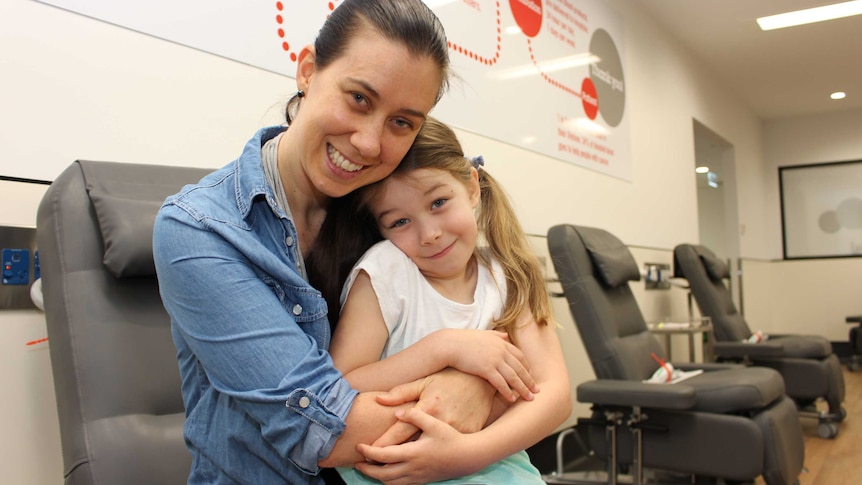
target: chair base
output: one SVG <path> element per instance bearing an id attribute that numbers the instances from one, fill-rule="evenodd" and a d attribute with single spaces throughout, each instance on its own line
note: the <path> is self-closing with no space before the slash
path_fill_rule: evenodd
<path id="1" fill-rule="evenodd" d="M 846 416 L 846 410 L 842 407 L 836 412 L 830 412 L 814 410 L 809 410 L 809 407 L 799 409 L 798 414 L 800 418 L 814 419 L 818 419 L 817 433 L 820 438 L 827 439 L 831 439 L 836 437 L 839 431 L 839 424 Z"/>

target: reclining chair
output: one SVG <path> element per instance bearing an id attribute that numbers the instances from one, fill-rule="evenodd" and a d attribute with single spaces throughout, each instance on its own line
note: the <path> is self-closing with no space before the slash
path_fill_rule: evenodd
<path id="1" fill-rule="evenodd" d="M 837 435 L 839 422 L 845 417 L 846 412 L 841 406 L 845 393 L 844 381 L 840 361 L 833 352 L 830 342 L 821 336 L 807 335 L 769 335 L 767 340 L 757 343 L 746 343 L 753 333 L 744 318 L 736 309 L 730 293 L 723 280 L 729 277 L 729 266 L 706 247 L 700 245 L 680 244 L 674 250 L 674 276 L 687 279 L 692 294 L 702 315 L 710 317 L 715 334 L 714 353 L 717 360 L 736 362 L 773 368 L 783 376 L 787 395 L 793 398 L 800 410 L 800 416 L 819 418 L 817 433 L 823 438 L 831 438 Z M 820 398 L 824 398 L 828 405 L 829 412 L 817 412 L 814 402 Z"/>
<path id="2" fill-rule="evenodd" d="M 674 384 L 660 384 L 644 382 L 656 372 L 664 355 L 659 339 L 649 331 L 628 282 L 640 280 L 639 268 L 627 247 L 613 235 L 601 229 L 558 224 L 548 231 L 549 252 L 571 312 L 597 378 L 577 386 L 577 400 L 592 404 L 592 417 L 578 422 L 587 426 L 590 448 L 607 463 L 609 483 L 616 483 L 616 470 L 621 467 L 632 470 L 632 482 L 641 484 L 648 470 L 655 477 L 684 477 L 687 483 L 716 483 L 729 480 L 750 481 L 761 475 L 768 485 L 787 485 L 795 483 L 803 467 L 804 441 L 795 406 L 784 394 L 784 385 L 780 375 L 772 369 L 743 367 L 737 364 L 706 363 L 676 366 L 688 370 L 700 366 L 704 373 Z"/>
<path id="3" fill-rule="evenodd" d="M 58 411 L 66 485 L 103 484 L 146 485 L 187 483 L 192 458 L 183 441 L 184 410 L 178 367 L 168 317 L 159 296 L 152 257 L 152 228 L 154 217 L 163 200 L 180 189 L 183 184 L 199 180 L 207 170 L 159 166 L 80 161 L 72 164 L 55 180 L 40 203 L 37 216 L 37 240 L 40 257 L 43 298 Z"/>

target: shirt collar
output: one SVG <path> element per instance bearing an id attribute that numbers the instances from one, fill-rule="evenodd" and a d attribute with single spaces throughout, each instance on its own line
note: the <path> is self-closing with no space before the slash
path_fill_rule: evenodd
<path id="1" fill-rule="evenodd" d="M 238 207 L 243 217 L 246 217 L 251 209 L 253 201 L 258 195 L 264 195 L 268 202 L 272 201 L 274 197 L 273 190 L 268 182 L 262 164 L 261 153 L 262 145 L 288 128 L 283 125 L 266 127 L 258 130 L 245 146 L 237 166 L 237 173 L 235 190 Z"/>

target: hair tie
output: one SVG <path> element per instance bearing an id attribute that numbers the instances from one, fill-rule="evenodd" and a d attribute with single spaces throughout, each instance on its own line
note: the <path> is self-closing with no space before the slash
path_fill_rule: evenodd
<path id="1" fill-rule="evenodd" d="M 478 170 L 480 167 L 484 166 L 484 158 L 480 155 L 476 156 L 469 159 L 471 164 L 474 168 Z"/>

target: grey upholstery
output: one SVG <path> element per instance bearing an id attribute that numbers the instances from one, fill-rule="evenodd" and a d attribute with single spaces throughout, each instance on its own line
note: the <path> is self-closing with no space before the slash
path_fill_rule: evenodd
<path id="1" fill-rule="evenodd" d="M 709 316 L 713 324 L 716 341 L 713 349 L 717 359 L 732 361 L 745 361 L 755 365 L 774 368 L 783 375 L 787 394 L 801 406 L 807 406 L 820 397 L 828 403 L 830 413 L 838 420 L 843 419 L 841 407 L 845 393 L 843 376 L 840 363 L 828 340 L 820 336 L 810 335 L 770 335 L 766 341 L 754 344 L 742 342 L 753 334 L 743 315 L 738 312 L 724 281 L 729 275 L 725 264 L 710 250 L 703 245 L 681 244 L 674 249 L 674 274 L 687 280 L 692 294 L 702 315 Z M 717 271 L 716 267 L 724 267 L 724 271 Z"/>
<path id="2" fill-rule="evenodd" d="M 750 480 L 762 475 L 768 485 L 794 484 L 803 467 L 804 442 L 795 406 L 784 394 L 784 386 L 780 375 L 771 369 L 709 363 L 700 365 L 704 373 L 675 384 L 644 383 L 660 366 L 649 354 L 665 357 L 657 336 L 650 333 L 628 283 L 639 278 L 636 261 L 620 240 L 603 229 L 558 224 L 548 231 L 549 251 L 566 299 L 598 380 L 581 383 L 577 389 L 578 401 L 593 403 L 593 425 L 589 427 L 590 445 L 599 457 L 607 458 L 611 453 L 602 419 L 608 409 L 640 408 L 646 416 L 641 426 L 643 443 L 642 465 L 647 468 L 694 475 L 699 479 Z M 619 436 L 618 458 L 622 464 L 631 463 L 636 453 L 630 450 L 634 438 L 627 432 Z M 693 369 L 699 366 L 678 364 L 679 368 Z M 627 275 L 612 278 L 607 275 Z"/>
<path id="3" fill-rule="evenodd" d="M 156 211 L 166 196 L 178 191 L 183 184 L 199 180 L 208 170 L 159 166 L 80 161 L 72 164 L 55 180 L 40 203 L 37 218 L 37 235 L 48 336 L 60 425 L 65 481 L 67 485 L 92 484 L 121 485 L 186 484 L 191 460 L 182 438 L 184 413 L 175 348 L 172 341 L 169 318 L 160 301 L 152 260 L 152 225 Z"/>

